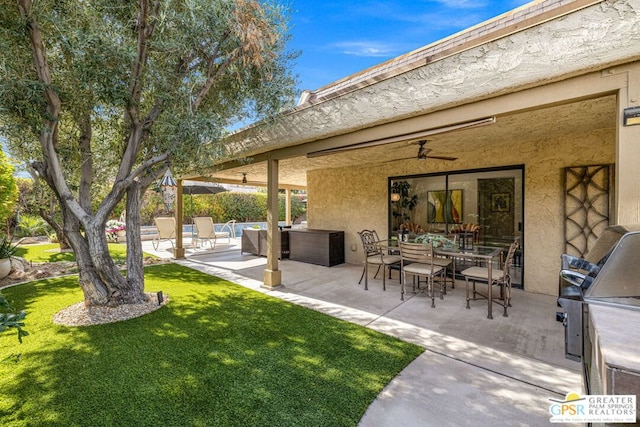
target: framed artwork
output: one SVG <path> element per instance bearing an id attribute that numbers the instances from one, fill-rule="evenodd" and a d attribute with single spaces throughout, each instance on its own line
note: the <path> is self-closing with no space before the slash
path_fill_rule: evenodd
<path id="1" fill-rule="evenodd" d="M 491 196 L 491 208 L 492 212 L 510 212 L 510 193 L 493 193 Z"/>
<path id="2" fill-rule="evenodd" d="M 462 223 L 463 214 L 462 211 L 462 190 L 442 190 L 438 191 L 431 191 L 427 192 L 427 223 L 446 223 L 455 224 Z"/>

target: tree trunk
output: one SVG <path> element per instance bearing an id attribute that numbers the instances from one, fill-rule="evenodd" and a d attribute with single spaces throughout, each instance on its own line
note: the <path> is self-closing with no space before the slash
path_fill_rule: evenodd
<path id="1" fill-rule="evenodd" d="M 89 254 L 89 248 L 87 242 L 80 233 L 73 232 L 69 234 L 69 239 L 76 255 L 76 260 L 79 272 L 79 284 L 83 292 L 86 306 L 101 305 L 109 305 L 110 297 L 112 292 L 106 285 L 102 283 Z"/>
<path id="2" fill-rule="evenodd" d="M 80 233 L 72 233 L 70 239 L 75 252 L 80 274 L 80 285 L 83 290 L 86 306 L 100 305 L 113 306 L 125 304 L 133 304 L 146 302 L 147 298 L 138 282 L 126 279 L 121 272 L 109 254 L 106 235 L 104 231 L 104 224 L 93 224 L 86 230 L 83 237 Z"/>
<path id="3" fill-rule="evenodd" d="M 40 208 L 39 212 L 41 217 L 46 221 L 48 225 L 52 227 L 56 235 L 57 240 L 61 250 L 71 249 L 71 246 L 66 237 L 62 226 L 57 223 L 53 217 L 47 211 L 42 208 Z"/>
<path id="4" fill-rule="evenodd" d="M 144 189 L 137 180 L 127 189 L 126 206 L 127 263 L 127 280 L 131 286 L 135 286 L 142 291 L 144 290 L 144 281 L 143 258 L 140 227 L 141 225 L 141 200 Z"/>
<path id="5" fill-rule="evenodd" d="M 79 284 L 83 291 L 85 306 L 115 306 L 125 304 L 132 304 L 145 302 L 147 298 L 142 289 L 136 282 L 131 282 L 126 279 L 109 254 L 104 222 L 100 222 L 94 217 L 86 223 L 82 233 L 80 229 L 80 222 L 65 205 L 61 200 L 64 227 L 63 231 L 74 251 L 79 271 Z"/>

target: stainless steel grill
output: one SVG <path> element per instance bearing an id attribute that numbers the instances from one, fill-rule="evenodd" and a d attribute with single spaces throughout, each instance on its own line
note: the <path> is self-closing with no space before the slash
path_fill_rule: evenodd
<path id="1" fill-rule="evenodd" d="M 560 294 L 557 302 L 565 311 L 557 314 L 557 320 L 562 321 L 565 328 L 565 358 L 582 362 L 587 388 L 589 383 L 588 376 L 590 369 L 591 343 L 589 339 L 588 322 L 589 304 L 605 305 L 632 310 L 640 310 L 640 231 L 627 232 L 618 225 L 619 239 L 607 237 L 610 248 L 596 263 L 563 254 L 563 267 L 560 273 Z"/>

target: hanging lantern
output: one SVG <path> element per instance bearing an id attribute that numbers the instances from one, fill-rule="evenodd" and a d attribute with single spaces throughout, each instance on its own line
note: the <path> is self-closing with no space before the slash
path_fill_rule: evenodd
<path id="1" fill-rule="evenodd" d="M 170 170 L 167 170 L 164 175 L 159 185 L 162 193 L 163 198 L 163 202 L 168 212 L 171 212 L 176 199 L 177 189 L 177 183 L 171 174 Z"/>

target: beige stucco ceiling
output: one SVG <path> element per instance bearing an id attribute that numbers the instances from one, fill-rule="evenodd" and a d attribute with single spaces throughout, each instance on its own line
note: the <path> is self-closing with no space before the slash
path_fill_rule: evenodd
<path id="1" fill-rule="evenodd" d="M 427 147 L 431 148 L 433 156 L 448 156 L 461 158 L 471 158 L 486 147 L 496 142 L 513 141 L 514 150 L 526 142 L 560 137 L 567 134 L 588 132 L 603 129 L 614 129 L 616 125 L 616 96 L 611 95 L 593 99 L 583 100 L 567 104 L 497 116 L 495 124 L 428 137 Z M 414 140 L 405 140 L 384 145 L 311 158 L 300 156 L 279 160 L 279 182 L 281 186 L 306 186 L 307 171 L 319 169 L 350 167 L 357 167 L 361 165 L 401 161 L 415 162 L 421 173 L 425 173 L 425 162 L 413 160 L 419 150 Z M 236 168 L 212 173 L 211 177 L 220 182 L 239 182 L 242 178 L 242 173 L 246 173 L 249 184 L 261 185 L 267 183 L 267 168 L 266 161 L 248 164 Z M 446 162 L 448 170 L 456 170 L 456 161 L 428 159 L 426 162 Z"/>

